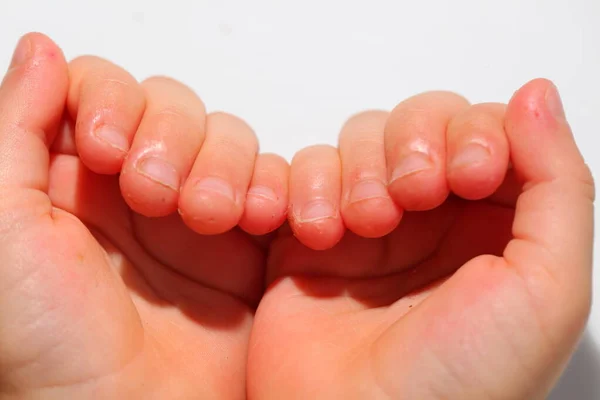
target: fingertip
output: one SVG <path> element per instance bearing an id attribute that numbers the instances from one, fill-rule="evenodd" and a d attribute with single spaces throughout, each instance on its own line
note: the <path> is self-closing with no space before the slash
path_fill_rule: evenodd
<path id="1" fill-rule="evenodd" d="M 560 96 L 554 83 L 546 79 L 541 78 L 530 81 L 515 93 L 508 104 L 504 126 L 509 140 L 512 161 L 516 171 L 525 181 L 534 182 L 551 180 L 557 177 L 574 178 L 588 180 L 589 172 L 585 166 L 583 158 L 576 144 L 570 127 L 567 121 Z"/>
<path id="2" fill-rule="evenodd" d="M 98 174 L 114 175 L 120 171 L 123 163 L 127 155 L 129 143 L 125 138 L 121 130 L 117 127 L 108 125 L 98 126 L 93 133 L 87 132 L 82 127 L 83 123 L 77 121 L 76 126 L 75 140 L 78 154 L 84 164 L 92 171 Z"/>
<path id="3" fill-rule="evenodd" d="M 183 220 L 191 229 L 200 234 L 211 235 L 224 233 L 235 227 L 238 223 L 241 217 L 240 204 L 243 204 L 242 195 L 235 192 L 231 184 L 222 178 L 216 177 L 193 178 L 192 182 L 186 182 L 179 200 L 179 206 L 178 210 Z"/>
<path id="4" fill-rule="evenodd" d="M 208 115 L 206 121 L 206 137 L 185 183 L 180 200 L 179 208 L 185 222 L 195 231 L 202 234 L 220 234 L 234 228 L 243 216 L 247 192 L 252 180 L 254 168 L 257 159 L 258 141 L 255 133 L 247 123 L 238 117 L 227 113 L 217 112 Z"/>
<path id="5" fill-rule="evenodd" d="M 347 204 L 342 211 L 343 219 L 346 228 L 350 230 L 357 235 L 367 238 L 378 238 L 387 235 L 397 227 L 402 217 L 403 211 L 393 202 L 389 196 L 383 196 L 379 197 L 374 197 L 356 201 L 352 201 Z"/>
<path id="6" fill-rule="evenodd" d="M 28 85 L 30 90 L 35 89 L 49 92 L 43 94 L 57 98 L 61 98 L 60 102 L 50 102 L 44 99 L 31 98 L 27 101 L 39 101 L 43 100 L 48 104 L 53 104 L 52 113 L 57 124 L 61 118 L 64 105 L 63 93 L 66 97 L 69 82 L 66 62 L 62 50 L 46 35 L 36 32 L 24 34 L 20 39 L 16 47 L 8 70 L 3 83 L 7 81 L 13 74 L 18 74 L 22 82 L 29 80 Z M 48 108 L 43 106 L 42 111 Z M 60 104 L 60 109 L 56 106 Z"/>
<path id="7" fill-rule="evenodd" d="M 372 238 L 384 236 L 396 227 L 401 217 L 401 210 L 393 202 L 386 187 L 387 181 L 386 161 L 384 139 L 384 129 L 389 116 L 389 112 L 374 110 L 357 113 L 349 119 L 342 129 L 339 138 L 339 151 L 342 164 L 342 203 L 341 207 L 344 225 L 355 234 L 363 237 Z"/>
<path id="8" fill-rule="evenodd" d="M 76 145 L 80 157 L 86 166 L 93 171 L 100 174 L 115 174 L 119 172 L 126 157 L 144 111 L 146 99 L 141 87 L 132 75 L 118 66 L 101 58 L 89 56 L 75 58 L 69 65 L 71 81 L 67 105 L 71 118 L 76 121 L 75 130 Z"/>
<path id="9" fill-rule="evenodd" d="M 395 203 L 401 208 L 408 211 L 424 211 L 434 209 L 443 203 L 449 195 L 449 188 L 444 174 L 437 170 L 433 170 L 421 171 L 394 179 L 388 184 L 388 190 Z"/>
<path id="10" fill-rule="evenodd" d="M 240 228 L 246 232 L 253 235 L 265 235 L 277 229 L 285 222 L 286 216 L 286 205 L 278 198 L 274 196 L 274 192 L 269 188 L 261 187 L 254 187 L 249 190 L 246 200 L 244 213 L 239 223 Z M 270 194 L 265 193 L 270 192 Z"/>
<path id="11" fill-rule="evenodd" d="M 18 46 L 19 50 L 15 52 L 13 59 L 17 64 L 23 62 L 32 55 L 40 56 L 50 60 L 55 60 L 65 66 L 66 66 L 66 61 L 63 52 L 53 40 L 45 34 L 38 32 L 31 32 L 22 36 L 18 43 L 23 45 L 23 47 Z"/>
<path id="12" fill-rule="evenodd" d="M 457 116 L 450 122 L 447 132 L 447 178 L 450 188 L 454 194 L 469 200 L 479 200 L 492 195 L 502 183 L 508 167 L 509 155 L 507 139 L 503 126 L 506 106 L 503 104 L 483 103 L 472 106 Z"/>
<path id="13" fill-rule="evenodd" d="M 533 106 L 532 110 L 537 110 L 535 103 L 539 101 L 543 98 L 550 87 L 555 87 L 555 84 L 551 80 L 544 78 L 536 78 L 527 82 L 516 91 L 511 98 L 508 104 L 508 109 L 512 111 L 516 108 L 529 107 Z"/>
<path id="14" fill-rule="evenodd" d="M 446 133 L 448 124 L 453 117 L 469 106 L 465 99 L 453 93 L 433 92 L 416 96 L 401 103 L 392 111 L 385 127 L 385 147 L 388 176 L 388 191 L 398 206 L 408 211 L 423 211 L 432 209 L 441 205 L 450 193 L 446 177 Z"/>
<path id="15" fill-rule="evenodd" d="M 345 229 L 341 220 L 338 215 L 337 217 L 329 217 L 306 221 L 292 217 L 290 224 L 295 237 L 304 245 L 309 248 L 315 250 L 326 250 L 332 248 L 339 243 L 344 235 Z"/>
<path id="16" fill-rule="evenodd" d="M 288 197 L 289 165 L 285 159 L 277 155 L 269 153 L 258 154 L 255 164 L 253 176 L 246 197 L 244 208 L 244 213 L 239 223 L 240 227 L 245 231 L 253 235 L 263 235 L 271 232 L 280 227 L 285 221 L 287 215 Z"/>
<path id="17" fill-rule="evenodd" d="M 170 185 L 156 179 L 157 174 L 165 174 L 159 170 L 165 166 L 153 164 L 149 161 L 145 167 L 153 169 L 154 174 L 143 173 L 138 166 L 132 171 L 125 169 L 120 173 L 119 181 L 122 195 L 129 207 L 137 213 L 147 217 L 162 217 L 172 214 L 177 208 L 179 197 L 179 187 Z M 172 172 L 176 174 L 177 170 Z"/>
<path id="18" fill-rule="evenodd" d="M 528 121 L 543 124 L 548 128 L 556 128 L 566 122 L 565 114 L 563 106 L 555 84 L 550 80 L 543 78 L 537 78 L 528 82 L 516 91 L 511 98 L 507 106 L 505 125 L 506 128 L 514 128 L 517 123 Z"/>
<path id="19" fill-rule="evenodd" d="M 345 230 L 337 208 L 332 203 L 325 199 L 316 198 L 303 204 L 299 207 L 292 207 L 292 212 L 290 216 L 290 224 L 295 235 L 301 243 L 314 250 L 325 250 L 331 248 L 337 244 L 343 236 Z"/>
<path id="20" fill-rule="evenodd" d="M 290 170 L 289 192 L 290 200 L 289 222 L 297 238 L 306 246 L 316 250 L 324 250 L 332 247 L 340 241 L 344 233 L 345 229 L 340 213 L 341 191 L 341 165 L 337 149 L 331 146 L 317 145 L 300 150 L 293 158 Z"/>
<path id="21" fill-rule="evenodd" d="M 477 164 L 450 169 L 448 173 L 448 180 L 451 191 L 458 196 L 467 200 L 480 200 L 490 196 L 500 187 L 504 178 L 506 172 L 506 168 L 502 168 L 502 162 L 488 162 L 490 163 Z"/>

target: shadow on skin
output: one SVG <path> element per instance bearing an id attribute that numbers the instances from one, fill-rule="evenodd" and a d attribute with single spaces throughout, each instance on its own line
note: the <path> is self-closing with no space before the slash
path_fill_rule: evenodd
<path id="1" fill-rule="evenodd" d="M 243 302 L 225 293 L 191 280 L 172 267 L 163 263 L 151 256 L 130 232 L 131 228 L 124 228 L 131 223 L 131 215 L 121 196 L 117 179 L 113 176 L 96 175 L 85 168 L 80 168 L 62 176 L 72 179 L 71 186 L 75 200 L 71 206 L 76 210 L 66 210 L 75 213 L 91 232 L 104 246 L 108 253 L 122 254 L 112 266 L 118 270 L 125 284 L 130 291 L 142 297 L 149 303 L 158 308 L 177 308 L 191 320 L 202 326 L 222 330 L 235 330 L 246 320 L 248 309 Z M 116 225 L 110 221 L 123 221 Z"/>
<path id="2" fill-rule="evenodd" d="M 351 298 L 368 308 L 383 307 L 430 290 L 430 285 L 436 286 L 469 261 L 481 255 L 501 256 L 507 244 L 512 237 L 511 230 L 514 217 L 514 209 L 495 200 L 467 201 L 452 196 L 442 206 L 430 211 L 405 213 L 401 224 L 392 232 L 384 237 L 376 239 L 362 238 L 348 232 L 336 246 L 323 252 L 305 248 L 290 232 L 282 234 L 273 242 L 268 262 L 267 283 L 286 276 L 292 276 L 296 287 L 307 296 L 325 299 L 339 297 Z"/>
<path id="3" fill-rule="evenodd" d="M 581 342 L 568 367 L 555 389 L 548 398 L 550 400 L 596 400 L 600 399 L 600 349 L 589 332 L 590 331 L 586 331 Z"/>
<path id="4" fill-rule="evenodd" d="M 403 300 L 407 303 L 407 307 L 412 308 L 410 299 L 423 293 L 430 291 L 438 286 L 449 277 L 458 267 L 452 267 L 450 272 L 446 271 L 430 274 L 426 268 L 415 268 L 385 277 L 358 279 L 348 279 L 324 277 L 296 276 L 291 278 L 295 286 L 308 296 L 318 299 L 327 299 L 339 297 L 349 297 L 368 308 L 389 307 L 398 301 Z"/>

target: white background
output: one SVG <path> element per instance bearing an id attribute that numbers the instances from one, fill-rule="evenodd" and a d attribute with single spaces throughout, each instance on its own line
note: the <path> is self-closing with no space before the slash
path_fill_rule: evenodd
<path id="1" fill-rule="evenodd" d="M 244 118 L 257 130 L 263 150 L 277 152 L 289 158 L 304 146 L 317 143 L 335 144 L 339 127 L 349 115 L 366 108 L 391 108 L 405 97 L 430 89 L 456 90 L 473 101 L 507 101 L 518 86 L 535 77 L 546 77 L 554 80 L 561 91 L 576 138 L 596 176 L 600 177 L 600 6 L 599 0 L 405 1 L 305 0 L 301 1 L 249 0 L 144 1 L 108 0 L 93 2 L 61 0 L 47 1 L 0 0 L 0 62 L 8 63 L 14 45 L 21 34 L 31 30 L 46 32 L 60 44 L 69 58 L 86 53 L 103 56 L 125 67 L 140 79 L 156 74 L 166 74 L 185 82 L 199 93 L 210 110 L 226 110 Z M 595 304 L 586 334 L 570 368 L 551 399 L 600 400 L 600 306 Z M 595 274 L 595 292 L 600 293 L 600 274 Z"/>

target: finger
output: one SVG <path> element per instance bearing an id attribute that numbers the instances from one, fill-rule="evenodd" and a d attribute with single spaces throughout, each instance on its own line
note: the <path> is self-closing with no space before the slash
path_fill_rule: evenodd
<path id="1" fill-rule="evenodd" d="M 468 102 L 463 98 L 455 94 L 446 92 L 429 92 L 411 98 L 399 104 L 391 113 L 385 128 L 385 150 L 387 163 L 389 184 L 388 189 L 396 204 L 405 210 L 418 211 L 435 208 L 445 200 L 449 192 L 446 176 L 446 131 L 449 121 L 457 114 L 468 107 Z"/>
<path id="2" fill-rule="evenodd" d="M 120 177 L 121 190 L 129 206 L 135 211 L 145 216 L 152 217 L 166 216 L 176 211 L 178 206 L 180 187 L 189 174 L 204 139 L 206 118 L 204 104 L 191 89 L 176 81 L 166 78 L 157 77 L 146 80 L 142 83 L 147 105 Z"/>
<path id="3" fill-rule="evenodd" d="M 565 117 L 560 98 L 554 85 L 549 81 L 540 79 L 532 81 L 517 92 L 509 104 L 505 123 L 514 169 L 524 183 L 523 192 L 518 199 L 513 230 L 514 240 L 509 244 L 504 254 L 507 263 L 519 269 L 529 284 L 535 285 L 541 274 L 558 285 L 556 293 L 536 293 L 549 302 L 555 302 L 561 299 L 566 303 L 559 303 L 561 312 L 551 313 L 570 319 L 569 329 L 563 324 L 556 334 L 578 331 L 574 327 L 580 327 L 589 311 L 593 233 L 593 205 L 595 193 L 592 176 L 580 153 Z M 532 286 L 531 291 L 540 290 Z"/>
<path id="4" fill-rule="evenodd" d="M 69 66 L 71 82 L 67 104 L 70 117 L 76 121 L 75 136 L 78 153 L 85 165 L 94 172 L 104 174 L 116 174 L 120 171 L 141 118 L 144 111 L 145 101 L 143 90 L 134 77 L 123 69 L 101 58 L 86 56 L 75 59 Z"/>
<path id="5" fill-rule="evenodd" d="M 384 129 L 389 113 L 381 111 L 371 111 L 356 115 L 347 122 L 340 133 L 339 142 L 339 148 L 342 170 L 342 203 L 341 208 L 344 223 L 348 229 L 361 236 L 371 238 L 384 236 L 393 230 L 398 224 L 402 215 L 402 211 L 392 200 L 387 190 L 387 176 L 384 145 Z"/>
<path id="6" fill-rule="evenodd" d="M 338 152 L 335 148 L 328 146 L 314 146 L 303 149 L 295 155 L 292 161 L 290 172 L 290 212 L 288 217 L 292 229 L 297 238 L 305 245 L 316 250 L 322 250 L 330 248 L 340 241 L 344 233 L 344 226 L 339 211 L 341 192 L 341 168 Z"/>
<path id="7" fill-rule="evenodd" d="M 443 393 L 450 398 L 544 398 L 564 368 L 582 332 L 590 310 L 593 233 L 593 211 L 594 189 L 591 175 L 580 154 L 564 116 L 558 95 L 553 84 L 545 80 L 534 80 L 519 90 L 511 100 L 506 111 L 505 126 L 514 170 L 525 183 L 517 203 L 511 240 L 504 251 L 503 257 L 485 256 L 471 260 L 414 311 L 393 325 L 379 340 L 375 351 L 378 370 L 389 391 L 406 391 L 423 397 L 432 392 Z M 437 371 L 435 377 L 421 378 L 418 371 Z M 410 369 L 399 371 L 396 367 L 410 364 Z M 413 343 L 407 348 L 403 343 Z"/>
<path id="8" fill-rule="evenodd" d="M 240 227 L 247 232 L 254 235 L 265 235 L 280 227 L 285 221 L 288 204 L 288 191 L 289 165 L 285 159 L 274 154 L 260 154 L 256 160 L 252 180 L 246 198 L 244 213 L 239 223 Z"/>
<path id="9" fill-rule="evenodd" d="M 33 189 L 46 191 L 48 183 L 48 164 L 49 160 L 48 147 L 55 135 L 58 124 L 61 118 L 68 86 L 67 66 L 61 51 L 50 39 L 40 34 L 28 34 L 21 39 L 0 90 L 0 153 L 0 187 L 3 193 L 0 197 L 3 200 L 17 189 Z M 22 204 L 25 210 L 28 205 Z"/>
<path id="10" fill-rule="evenodd" d="M 243 213 L 246 194 L 251 180 L 258 147 L 258 141 L 252 129 L 243 121 L 235 116 L 224 113 L 213 113 L 208 116 L 206 124 L 206 139 L 193 166 L 190 176 L 186 181 L 182 190 L 179 203 L 179 211 L 187 225 L 197 232 L 203 234 L 217 234 L 225 232 L 237 225 Z"/>
<path id="11" fill-rule="evenodd" d="M 448 183 L 452 192 L 466 199 L 477 200 L 490 196 L 499 188 L 502 183 L 508 167 L 509 156 L 508 143 L 504 129 L 504 117 L 506 106 L 502 104 L 493 104 L 489 103 L 471 106 L 453 118 L 447 129 L 447 175 Z"/>

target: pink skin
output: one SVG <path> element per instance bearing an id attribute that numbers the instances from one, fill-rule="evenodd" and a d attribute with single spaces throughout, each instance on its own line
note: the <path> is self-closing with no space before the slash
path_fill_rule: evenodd
<path id="1" fill-rule="evenodd" d="M 253 235 L 264 235 L 274 231 L 284 223 L 287 215 L 288 201 L 288 188 L 289 166 L 286 160 L 274 154 L 259 154 L 256 160 L 251 184 L 246 196 L 244 213 L 239 222 L 240 228 Z"/>
<path id="2" fill-rule="evenodd" d="M 285 221 L 288 199 L 288 165 L 284 160 L 272 155 L 257 156 L 257 143 L 254 133 L 243 121 L 222 112 L 206 116 L 204 104 L 189 88 L 169 78 L 157 77 L 138 83 L 124 70 L 104 60 L 93 57 L 83 57 L 71 62 L 70 69 L 73 82 L 69 92 L 68 104 L 71 117 L 78 122 L 66 121 L 53 148 L 64 153 L 81 155 L 81 160 L 94 172 L 105 174 L 120 173 L 120 185 L 123 196 L 128 205 L 139 214 L 150 217 L 160 217 L 179 212 L 190 229 L 203 234 L 220 234 L 238 225 L 251 234 L 266 234 L 278 228 Z M 128 145 L 121 149 L 98 138 L 93 129 L 108 124 L 121 134 Z M 197 191 L 197 184 L 207 177 L 209 186 Z"/>
<path id="3" fill-rule="evenodd" d="M 71 82 L 67 103 L 69 114 L 75 122 L 75 136 L 80 157 L 88 167 L 98 174 L 115 174 L 120 172 L 145 108 L 145 95 L 135 80 L 130 74 L 107 61 L 94 57 L 87 56 L 76 59 L 69 64 Z"/>
<path id="4" fill-rule="evenodd" d="M 447 164 L 448 184 L 453 193 L 468 200 L 478 200 L 488 197 L 497 191 L 504 179 L 505 173 L 508 167 L 509 155 L 508 143 L 503 125 L 506 106 L 502 104 L 479 104 L 471 107 L 455 117 L 449 125 L 447 130 L 448 142 L 448 159 Z"/>
<path id="5" fill-rule="evenodd" d="M 281 234 L 272 244 L 268 275 L 270 284 L 256 314 L 249 356 L 248 396 L 255 398 L 359 398 L 544 399 L 566 364 L 585 325 L 590 308 L 593 231 L 593 181 L 576 146 L 553 85 L 545 80 L 534 80 L 519 90 L 506 108 L 486 105 L 461 108 L 449 114 L 442 109 L 430 114 L 433 120 L 443 118 L 449 128 L 419 132 L 443 132 L 450 153 L 439 155 L 440 167 L 452 166 L 442 179 L 467 197 L 479 197 L 498 187 L 498 192 L 480 201 L 466 201 L 455 194 L 431 211 L 406 212 L 397 229 L 381 239 L 365 239 L 348 233 L 335 247 L 325 251 L 309 250 L 288 234 Z M 486 161 L 465 166 L 461 149 L 474 138 L 487 141 L 493 149 Z M 420 206 L 436 198 L 426 191 L 411 199 Z M 481 175 L 502 168 L 498 182 L 494 174 L 486 187 Z M 416 173 L 409 179 L 429 181 L 433 175 Z M 507 172 L 507 153 L 502 149 L 509 149 L 513 168 Z M 320 173 L 338 173 L 325 163 Z M 302 181 L 302 176 L 293 176 L 293 164 L 291 184 Z M 310 178 L 320 174 L 312 169 L 305 174 Z"/>
<path id="6" fill-rule="evenodd" d="M 307 247 L 318 250 L 329 249 L 341 240 L 345 229 L 340 213 L 340 197 L 341 185 L 340 181 L 341 167 L 337 149 L 327 146 L 312 146 L 297 153 L 292 161 L 290 175 L 290 209 L 288 217 L 293 231 L 297 238 Z"/>
<path id="7" fill-rule="evenodd" d="M 534 80 L 519 90 L 506 106 L 442 106 L 432 99 L 401 118 L 393 111 L 385 132 L 387 171 L 397 171 L 397 155 L 413 149 L 449 149 L 433 156 L 433 170 L 415 172 L 400 178 L 430 182 L 444 169 L 443 179 L 435 182 L 469 198 L 492 195 L 480 201 L 467 201 L 454 195 L 430 211 L 406 212 L 397 228 L 380 240 L 344 234 L 343 197 L 360 171 L 342 168 L 343 153 L 324 145 L 300 151 L 290 168 L 290 226 L 299 239 L 318 249 L 318 239 L 332 248 L 326 251 L 310 250 L 282 228 L 273 242 L 264 243 L 236 229 L 210 237 L 194 234 L 175 213 L 165 218 L 148 218 L 132 212 L 123 199 L 117 176 L 92 173 L 74 153 L 72 120 L 59 127 L 69 88 L 67 65 L 58 48 L 44 35 L 31 34 L 22 39 L 0 89 L 0 220 L 3 233 L 0 239 L 0 380 L 14 398 L 245 398 L 461 398 L 544 398 L 569 360 L 590 311 L 593 235 L 594 181 L 573 139 L 555 86 L 545 80 Z M 191 191 L 202 178 L 220 178 L 234 190 L 233 208 L 254 197 L 248 214 L 239 208 L 208 225 L 218 230 L 241 218 L 250 230 L 272 230 L 263 200 L 275 199 L 273 219 L 283 220 L 287 164 L 276 157 L 257 156 L 250 129 L 233 116 L 219 115 L 215 127 L 207 122 L 206 137 L 190 172 Z M 393 197 L 402 208 L 428 207 L 441 199 L 435 190 Z M 431 129 L 406 130 L 397 119 L 426 123 L 417 114 L 427 111 Z M 489 146 L 483 162 L 463 153 L 473 141 Z M 192 221 L 202 221 L 206 210 L 191 202 Z M 267 274 L 269 288 L 263 291 L 266 246 L 271 251 Z M 245 145 L 232 149 L 228 132 L 236 132 Z M 50 154 L 48 147 L 58 134 L 54 149 L 66 149 L 68 154 Z M 244 167 L 239 169 L 224 161 L 233 159 Z M 508 152 L 513 166 L 507 174 Z M 320 200 L 317 210 L 306 210 Z"/>
<path id="8" fill-rule="evenodd" d="M 360 236 L 374 238 L 386 235 L 396 228 L 402 216 L 403 210 L 394 203 L 387 189 L 388 178 L 386 168 L 384 138 L 384 129 L 389 113 L 381 111 L 368 111 L 356 115 L 347 121 L 340 134 L 339 141 L 339 151 L 342 164 L 342 212 L 344 223 L 348 229 Z"/>

